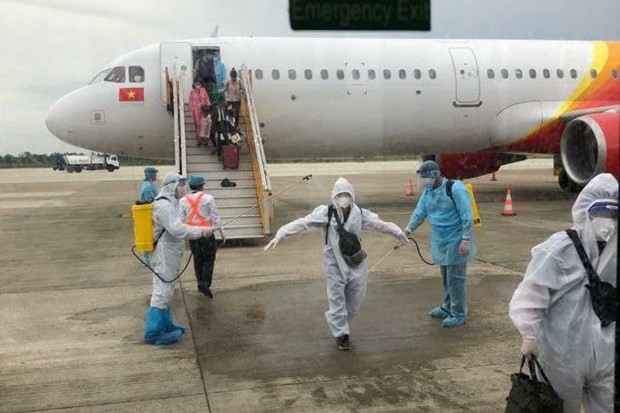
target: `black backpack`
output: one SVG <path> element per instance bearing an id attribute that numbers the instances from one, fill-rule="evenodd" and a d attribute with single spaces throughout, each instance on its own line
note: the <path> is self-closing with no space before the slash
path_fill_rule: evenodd
<path id="1" fill-rule="evenodd" d="M 599 276 L 593 268 L 576 231 L 568 228 L 566 232 L 571 239 L 585 268 L 587 275 L 589 284 L 585 286 L 590 293 L 593 310 L 601 322 L 602 327 L 606 327 L 610 324 L 616 321 L 616 288 L 611 284 L 601 280 Z"/>
<path id="2" fill-rule="evenodd" d="M 329 228 L 332 216 L 335 216 L 337 224 L 337 230 L 339 237 L 339 248 L 348 266 L 355 267 L 364 261 L 367 255 L 361 246 L 359 238 L 354 234 L 344 229 L 344 225 L 341 221 L 337 213 L 334 213 L 334 208 L 331 204 L 328 208 L 328 220 L 326 228 L 326 237 L 325 239 L 326 245 L 328 240 Z"/>

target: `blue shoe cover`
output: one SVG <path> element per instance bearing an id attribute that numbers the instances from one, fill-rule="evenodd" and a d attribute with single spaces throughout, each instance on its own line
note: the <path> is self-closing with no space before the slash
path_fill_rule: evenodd
<path id="1" fill-rule="evenodd" d="M 440 306 L 433 308 L 432 310 L 428 312 L 428 315 L 433 318 L 439 318 L 444 319 L 450 316 L 451 315 Z"/>
<path id="2" fill-rule="evenodd" d="M 443 328 L 448 328 L 457 327 L 465 324 L 466 322 L 466 318 L 462 317 L 455 317 L 449 316 L 443 320 L 442 325 Z"/>
<path id="3" fill-rule="evenodd" d="M 186 327 L 179 325 L 175 324 L 172 315 L 170 308 L 167 308 L 165 311 L 166 326 L 166 330 L 167 332 L 171 332 L 175 330 L 180 330 L 183 334 L 186 330 Z"/>
<path id="4" fill-rule="evenodd" d="M 169 313 L 169 309 L 164 310 L 156 307 L 149 307 L 147 311 L 145 323 L 144 341 L 148 344 L 159 345 L 167 345 L 175 343 L 184 334 L 184 329 L 178 328 L 171 328 L 167 320 L 166 312 Z"/>

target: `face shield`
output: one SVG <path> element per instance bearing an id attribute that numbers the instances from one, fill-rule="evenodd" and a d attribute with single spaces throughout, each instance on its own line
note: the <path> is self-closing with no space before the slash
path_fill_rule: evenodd
<path id="1" fill-rule="evenodd" d="M 594 233 L 597 241 L 609 242 L 612 238 L 616 236 L 618 227 L 618 203 L 611 200 L 595 201 L 588 209 L 588 217 L 592 230 Z"/>
<path id="2" fill-rule="evenodd" d="M 432 187 L 436 179 L 440 175 L 439 170 L 433 170 L 429 171 L 419 172 L 417 174 L 418 189 L 420 193 L 421 192 Z"/>
<path id="3" fill-rule="evenodd" d="M 182 198 L 190 192 L 189 187 L 187 183 L 187 179 L 183 177 L 177 181 L 174 191 L 175 197 L 176 199 L 180 199 Z"/>

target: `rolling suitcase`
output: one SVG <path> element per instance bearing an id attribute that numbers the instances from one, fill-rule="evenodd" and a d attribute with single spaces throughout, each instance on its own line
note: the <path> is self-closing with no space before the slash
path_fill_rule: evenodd
<path id="1" fill-rule="evenodd" d="M 222 145 L 221 156 L 223 167 L 226 169 L 238 169 L 239 165 L 239 147 L 236 145 Z"/>

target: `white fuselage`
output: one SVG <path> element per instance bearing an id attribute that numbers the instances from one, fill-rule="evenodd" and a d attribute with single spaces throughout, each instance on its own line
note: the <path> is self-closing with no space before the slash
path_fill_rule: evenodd
<path id="1" fill-rule="evenodd" d="M 591 79 L 590 70 L 601 64 L 595 59 L 597 42 L 550 41 L 361 39 L 252 38 L 215 38 L 185 41 L 188 50 L 217 46 L 227 70 L 245 65 L 251 72 L 257 111 L 268 160 L 304 159 L 468 152 L 509 145 L 522 139 L 544 122 L 560 114 L 567 101 L 578 98 L 576 91 Z M 165 106 L 162 90 L 163 44 L 146 47 L 119 57 L 108 67 L 137 65 L 144 69 L 144 83 L 95 82 L 63 97 L 50 109 L 46 122 L 51 132 L 64 141 L 90 150 L 142 157 L 173 158 L 173 121 Z M 144 87 L 144 102 L 119 102 L 119 88 Z M 192 56 L 178 56 L 178 69 L 185 64 L 186 96 L 191 82 Z M 103 113 L 103 119 L 93 120 L 94 112 Z M 279 71 L 279 79 L 274 79 L 273 70 Z M 343 79 L 338 79 L 338 71 L 343 71 Z M 289 71 L 294 71 L 294 79 L 289 78 Z M 515 77 L 520 70 L 523 78 Z M 505 79 L 502 70 L 509 72 Z"/>

